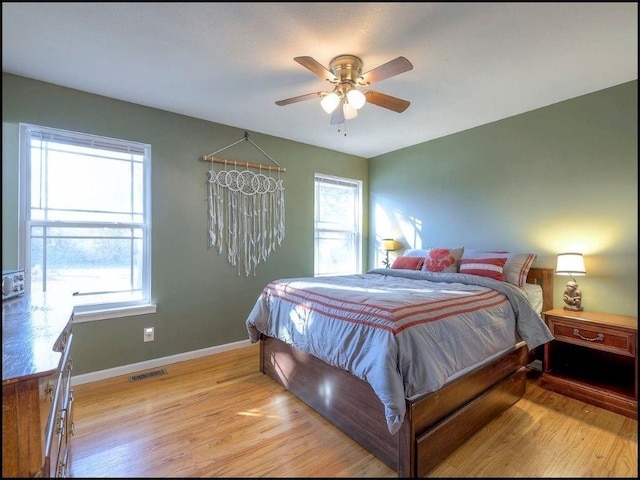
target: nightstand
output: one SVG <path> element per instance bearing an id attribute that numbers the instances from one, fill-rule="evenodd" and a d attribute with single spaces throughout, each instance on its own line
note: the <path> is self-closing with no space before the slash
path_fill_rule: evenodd
<path id="1" fill-rule="evenodd" d="M 587 311 L 575 312 L 562 309 L 554 309 L 543 313 L 544 320 L 556 339 L 544 345 L 543 372 L 540 378 L 541 387 L 621 414 L 634 419 L 638 419 L 638 370 L 637 347 L 637 317 Z"/>

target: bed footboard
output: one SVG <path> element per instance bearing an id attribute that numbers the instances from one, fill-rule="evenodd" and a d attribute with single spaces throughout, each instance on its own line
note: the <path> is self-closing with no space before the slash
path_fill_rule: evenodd
<path id="1" fill-rule="evenodd" d="M 415 442 L 416 448 L 415 461 L 416 469 L 415 475 L 410 472 L 404 475 L 399 471 L 399 476 L 411 476 L 424 477 L 435 467 L 487 424 L 518 401 L 525 394 L 526 382 L 526 368 L 522 368 L 461 408 L 453 413 L 418 437 Z"/>
<path id="2" fill-rule="evenodd" d="M 397 472 L 400 477 L 424 476 L 484 425 L 515 403 L 525 393 L 525 378 L 524 367 L 527 357 L 527 348 L 523 342 L 492 362 L 456 380 L 438 391 L 413 401 L 407 401 L 407 413 L 400 431 L 393 435 L 389 433 L 384 415 L 384 408 L 368 383 L 343 370 L 331 366 L 279 340 L 264 336 L 261 341 L 261 370 L 275 380 Z"/>
<path id="3" fill-rule="evenodd" d="M 264 336 L 261 342 L 261 368 L 263 372 L 278 382 L 329 421 L 367 449 L 392 469 L 397 470 L 398 454 L 398 434 L 391 435 L 388 430 L 384 414 L 384 408 L 369 384 L 344 370 L 333 367 L 314 357 L 276 339 Z"/>

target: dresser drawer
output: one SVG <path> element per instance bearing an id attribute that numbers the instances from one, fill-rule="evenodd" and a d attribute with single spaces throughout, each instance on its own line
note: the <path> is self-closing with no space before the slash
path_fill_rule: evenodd
<path id="1" fill-rule="evenodd" d="M 28 293 L 2 302 L 3 381 L 3 403 L 2 426 L 3 434 L 2 477 L 49 477 L 68 474 L 71 459 L 70 443 L 73 432 L 72 408 L 73 404 L 73 392 L 71 386 L 71 361 L 70 352 L 72 340 L 73 308 L 69 299 L 55 294 L 51 295 Z"/>
<path id="2" fill-rule="evenodd" d="M 587 323 L 583 321 L 575 321 L 571 319 L 551 316 L 546 316 L 547 324 L 557 341 L 581 345 L 591 348 L 610 352 L 632 357 L 635 357 L 635 348 L 636 342 L 635 333 L 595 323 Z"/>
<path id="3" fill-rule="evenodd" d="M 60 371 L 55 374 L 48 378 L 42 379 L 40 383 L 40 402 L 41 432 L 44 432 L 44 441 L 43 450 L 44 457 L 41 463 L 43 469 L 41 476 L 48 477 L 51 469 L 50 462 L 50 451 L 57 451 L 59 443 L 57 437 L 52 434 L 50 435 L 46 432 L 54 432 L 56 420 L 55 417 L 55 412 L 60 410 L 60 391 L 61 387 L 60 378 Z"/>
<path id="4" fill-rule="evenodd" d="M 45 430 L 44 443 L 44 452 L 45 458 L 42 476 L 47 477 L 60 477 L 66 474 L 68 466 L 68 453 L 72 432 L 71 417 L 72 413 L 73 393 L 71 387 L 71 377 L 72 363 L 70 352 L 73 335 L 71 331 L 65 330 L 61 336 L 62 341 L 57 344 L 64 348 L 62 355 L 55 385 L 55 390 L 49 408 L 49 416 Z"/>

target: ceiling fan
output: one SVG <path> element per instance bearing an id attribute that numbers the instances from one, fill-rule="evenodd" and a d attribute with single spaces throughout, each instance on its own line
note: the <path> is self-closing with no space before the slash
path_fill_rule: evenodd
<path id="1" fill-rule="evenodd" d="M 279 107 L 315 98 L 320 98 L 323 109 L 328 113 L 332 113 L 330 124 L 341 124 L 348 120 L 356 117 L 359 109 L 367 102 L 400 113 L 408 108 L 411 102 L 371 90 L 360 91 L 357 87 L 368 87 L 375 83 L 405 72 L 411 70 L 414 66 L 403 56 L 398 57 L 363 74 L 363 62 L 358 56 L 344 54 L 331 59 L 328 70 L 311 56 L 300 56 L 293 59 L 298 63 L 334 86 L 333 91 L 320 91 L 281 100 L 275 102 Z"/>

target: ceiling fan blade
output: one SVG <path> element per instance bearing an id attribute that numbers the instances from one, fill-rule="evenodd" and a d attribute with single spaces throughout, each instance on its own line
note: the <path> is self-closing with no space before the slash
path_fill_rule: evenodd
<path id="1" fill-rule="evenodd" d="M 357 78 L 357 83 L 360 85 L 371 85 L 396 75 L 413 69 L 413 65 L 404 57 L 400 56 L 363 74 Z"/>
<path id="2" fill-rule="evenodd" d="M 290 98 L 276 101 L 276 105 L 283 106 L 299 102 L 316 98 L 320 98 L 320 97 L 327 92 L 315 92 Z"/>
<path id="3" fill-rule="evenodd" d="M 334 74 L 310 56 L 300 56 L 294 58 L 294 62 L 295 61 L 315 74 L 325 80 L 331 83 L 336 83 L 338 79 Z"/>
<path id="4" fill-rule="evenodd" d="M 392 110 L 396 112 L 400 113 L 407 109 L 411 102 L 405 100 L 377 92 L 368 90 L 363 92 L 365 96 L 367 102 L 378 106 Z"/>
<path id="5" fill-rule="evenodd" d="M 343 103 L 342 100 L 333 112 L 331 117 L 330 124 L 333 125 L 344 124 L 345 120 Z"/>

